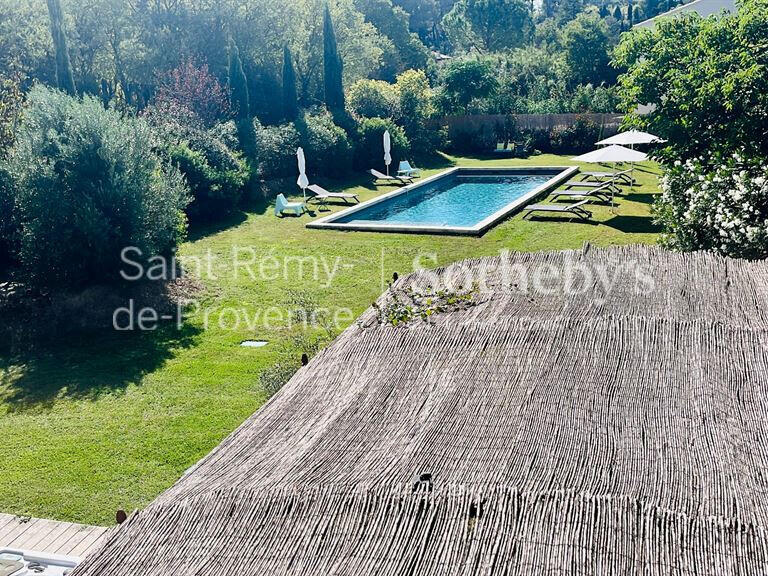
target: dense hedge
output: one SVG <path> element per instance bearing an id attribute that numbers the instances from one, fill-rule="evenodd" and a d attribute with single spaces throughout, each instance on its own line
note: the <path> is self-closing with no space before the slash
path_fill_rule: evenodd
<path id="1" fill-rule="evenodd" d="M 77 99 L 38 85 L 31 90 L 15 143 L 4 165 L 10 175 L 14 199 L 14 218 L 19 237 L 18 258 L 24 272 L 37 286 L 72 287 L 120 279 L 121 251 L 129 245 L 141 250 L 145 258 L 171 252 L 184 235 L 186 224 L 183 210 L 189 200 L 188 189 L 179 171 L 161 161 L 153 151 L 152 130 L 144 119 L 123 116 L 115 110 L 105 109 L 99 100 L 89 96 Z"/>
<path id="2" fill-rule="evenodd" d="M 408 159 L 410 154 L 410 144 L 403 129 L 390 120 L 377 118 L 366 118 L 359 123 L 356 138 L 357 144 L 355 154 L 355 164 L 358 169 L 364 170 L 374 168 L 381 171 L 385 170 L 383 146 L 383 135 L 386 130 L 390 131 L 392 166 L 396 168 L 399 161 Z"/>
<path id="3" fill-rule="evenodd" d="M 306 114 L 297 121 L 297 128 L 300 134 L 300 141 L 304 149 L 307 160 L 307 169 L 310 174 L 336 178 L 341 177 L 349 173 L 351 168 L 353 146 L 345 130 L 334 123 L 330 114 L 326 113 L 314 114 Z"/>

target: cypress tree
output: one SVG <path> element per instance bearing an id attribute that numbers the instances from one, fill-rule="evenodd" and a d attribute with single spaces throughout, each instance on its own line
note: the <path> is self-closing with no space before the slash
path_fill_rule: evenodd
<path id="1" fill-rule="evenodd" d="M 614 19 L 615 19 L 620 22 L 623 20 L 623 16 L 620 5 L 616 5 L 614 9 L 613 14 Z"/>
<path id="2" fill-rule="evenodd" d="M 230 41 L 228 59 L 229 59 L 228 66 L 229 71 L 228 80 L 231 104 L 237 118 L 248 118 L 250 113 L 249 95 L 246 76 L 245 75 L 237 46 L 231 38 Z"/>
<path id="3" fill-rule="evenodd" d="M 55 68 L 57 87 L 71 95 L 76 95 L 76 90 L 72 68 L 68 50 L 62 10 L 60 0 L 47 0 L 48 9 L 50 20 L 50 27 L 55 53 Z"/>
<path id="4" fill-rule="evenodd" d="M 285 45 L 283 55 L 282 89 L 283 97 L 283 114 L 285 119 L 289 121 L 295 120 L 298 114 L 298 100 L 295 73 L 293 65 L 291 53 L 288 47 Z"/>
<path id="5" fill-rule="evenodd" d="M 338 53 L 338 49 L 332 19 L 327 3 L 325 7 L 323 26 L 324 56 L 324 82 L 325 100 L 327 108 L 333 113 L 343 115 L 345 107 L 345 103 L 342 78 L 343 70 L 343 63 Z"/>
<path id="6" fill-rule="evenodd" d="M 631 28 L 633 24 L 634 19 L 633 16 L 633 6 L 631 0 L 628 1 L 627 10 L 627 18 L 630 29 Z"/>

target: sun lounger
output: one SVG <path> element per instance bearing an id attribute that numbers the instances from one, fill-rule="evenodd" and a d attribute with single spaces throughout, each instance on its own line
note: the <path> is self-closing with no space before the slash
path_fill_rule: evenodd
<path id="1" fill-rule="evenodd" d="M 522 217 L 525 218 L 536 212 L 543 212 L 567 214 L 572 214 L 583 220 L 588 220 L 592 217 L 592 213 L 582 207 L 589 201 L 587 200 L 582 200 L 582 201 L 567 205 L 561 204 L 536 204 L 525 207 L 526 214 Z"/>
<path id="2" fill-rule="evenodd" d="M 615 171 L 584 171 L 580 172 L 582 182 L 583 181 L 591 181 L 600 182 L 613 181 L 618 184 L 631 185 L 636 183 L 631 174 L 632 170 L 628 168 L 627 170 Z"/>
<path id="3" fill-rule="evenodd" d="M 357 194 L 350 193 L 330 192 L 318 185 L 314 184 L 307 187 L 307 191 L 311 193 L 314 199 L 316 199 L 320 205 L 325 205 L 329 199 L 338 199 L 342 200 L 349 205 L 351 199 L 359 203 L 359 199 Z"/>
<path id="4" fill-rule="evenodd" d="M 306 205 L 302 202 L 289 202 L 283 194 L 278 194 L 275 203 L 275 216 L 281 216 L 285 212 L 293 212 L 298 215 L 301 215 L 306 209 Z"/>
<path id="5" fill-rule="evenodd" d="M 556 199 L 563 196 L 588 201 L 594 198 L 603 201 L 608 202 L 612 201 L 612 198 L 610 189 L 606 187 L 600 187 L 584 190 L 576 190 L 572 189 L 556 190 L 552 193 L 553 198 Z"/>
<path id="6" fill-rule="evenodd" d="M 621 191 L 615 181 L 595 182 L 590 182 L 574 180 L 571 180 L 561 185 L 563 189 L 567 190 L 572 189 L 583 189 L 604 190 L 608 190 L 613 192 L 618 195 Z"/>
<path id="7" fill-rule="evenodd" d="M 391 183 L 404 184 L 408 184 L 413 182 L 413 177 L 401 176 L 387 175 L 378 171 L 374 169 L 368 170 L 373 177 L 374 175 L 374 179 Z"/>
<path id="8" fill-rule="evenodd" d="M 413 177 L 419 177 L 421 171 L 418 169 L 410 165 L 409 161 L 405 160 L 400 162 L 398 170 L 398 176 Z"/>

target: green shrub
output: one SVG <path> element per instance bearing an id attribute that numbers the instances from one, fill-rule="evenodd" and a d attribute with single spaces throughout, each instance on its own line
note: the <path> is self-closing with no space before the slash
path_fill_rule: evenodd
<path id="1" fill-rule="evenodd" d="M 8 263 L 14 259 L 17 253 L 17 248 L 18 232 L 15 218 L 13 185 L 10 174 L 5 168 L 0 167 L 0 265 Z"/>
<path id="2" fill-rule="evenodd" d="M 461 128 L 453 130 L 450 135 L 450 149 L 455 152 L 472 154 L 476 153 L 483 154 L 488 154 L 495 150 L 499 141 L 497 135 L 497 131 L 492 127 L 481 124 L 474 128 Z"/>
<path id="3" fill-rule="evenodd" d="M 177 102 L 171 105 L 166 101 L 162 101 L 157 105 L 150 106 L 145 115 L 154 127 L 157 135 L 157 147 L 173 164 L 179 168 L 190 186 L 193 200 L 187 208 L 187 214 L 192 222 L 213 221 L 231 212 L 237 205 L 245 190 L 249 177 L 248 166 L 239 150 L 239 143 L 235 124 L 231 121 L 210 126 L 197 113 Z"/>
<path id="4" fill-rule="evenodd" d="M 410 151 L 410 144 L 403 129 L 390 120 L 378 118 L 368 118 L 362 120 L 359 124 L 357 132 L 357 140 L 355 150 L 355 165 L 360 169 L 369 169 L 374 168 L 384 172 L 383 133 L 389 129 L 391 140 L 391 146 L 392 166 L 396 169 L 399 162 L 408 158 Z"/>
<path id="5" fill-rule="evenodd" d="M 351 85 L 347 92 L 347 109 L 358 118 L 390 118 L 396 120 L 400 117 L 400 95 L 396 86 L 385 81 L 362 79 Z"/>
<path id="6" fill-rule="evenodd" d="M 600 134 L 600 127 L 592 121 L 582 118 L 578 118 L 574 124 L 565 128 L 552 130 L 550 136 L 552 152 L 559 154 L 573 154 L 586 152 L 594 149 L 595 142 L 599 140 Z"/>
<path id="7" fill-rule="evenodd" d="M 254 140 L 257 153 L 258 176 L 266 180 L 276 178 L 286 177 L 297 173 L 296 150 L 300 145 L 300 134 L 293 124 L 284 124 L 277 126 L 264 126 L 255 118 L 254 123 Z"/>
<path id="8" fill-rule="evenodd" d="M 352 157 L 352 147 L 345 130 L 334 123 L 330 114 L 325 113 L 315 115 L 307 114 L 297 121 L 297 128 L 300 134 L 300 140 L 305 152 L 308 173 L 316 176 L 341 177 L 350 172 Z M 298 170 L 294 160 L 294 171 Z"/>
<path id="9" fill-rule="evenodd" d="M 18 130 L 16 142 L 8 158 L 8 168 L 13 181 L 19 232 L 19 258 L 24 271 L 38 286 L 72 287 L 118 280 L 123 266 L 121 251 L 130 245 L 140 249 L 145 258 L 171 252 L 183 236 L 186 221 L 182 212 L 189 200 L 188 189 L 179 171 L 162 163 L 152 151 L 152 129 L 143 119 L 122 116 L 114 110 L 105 110 L 98 99 L 87 96 L 80 100 L 38 85 L 29 92 L 27 108 Z"/>
<path id="10" fill-rule="evenodd" d="M 768 257 L 768 163 L 762 158 L 751 158 L 742 150 L 720 161 L 714 160 L 709 164 L 700 159 L 689 160 L 684 163 L 677 161 L 669 167 L 661 182 L 663 194 L 655 206 L 657 221 L 664 226 L 665 232 L 662 236 L 662 244 L 673 249 L 686 251 L 699 250 L 712 250 L 724 255 L 755 259 Z"/>
<path id="11" fill-rule="evenodd" d="M 213 139 L 208 147 L 196 146 L 197 141 L 183 141 L 169 145 L 168 150 L 170 161 L 181 170 L 190 188 L 193 200 L 186 210 L 192 222 L 211 221 L 231 212 L 237 205 L 244 191 L 248 178 L 248 172 L 244 162 L 240 157 Z"/>
<path id="12" fill-rule="evenodd" d="M 436 151 L 443 149 L 447 140 L 447 132 L 436 122 L 432 121 L 436 114 L 435 96 L 430 87 L 429 82 L 424 71 L 420 70 L 409 70 L 398 75 L 395 86 L 400 99 L 399 104 L 401 112 L 401 117 L 398 123 L 403 126 L 411 146 L 411 152 L 418 157 L 424 157 L 434 155 Z"/>

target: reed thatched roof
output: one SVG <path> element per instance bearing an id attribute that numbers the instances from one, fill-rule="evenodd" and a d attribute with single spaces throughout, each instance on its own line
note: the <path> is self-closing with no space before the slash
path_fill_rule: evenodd
<path id="1" fill-rule="evenodd" d="M 379 303 L 308 364 L 279 393 L 149 507 L 137 513 L 74 573 L 79 576 L 382 575 L 610 574 L 683 575 L 759 574 L 768 572 L 768 312 L 768 266 L 701 254 L 677 255 L 647 246 L 585 251 L 511 255 L 467 262 L 400 279 Z M 449 305 L 422 320 L 395 327 L 379 322 L 392 302 L 416 300 L 430 285 L 433 292 L 450 285 L 449 293 L 474 284 L 473 306 Z M 565 273 L 579 269 L 581 285 Z M 546 279 L 535 287 L 520 277 Z"/>

